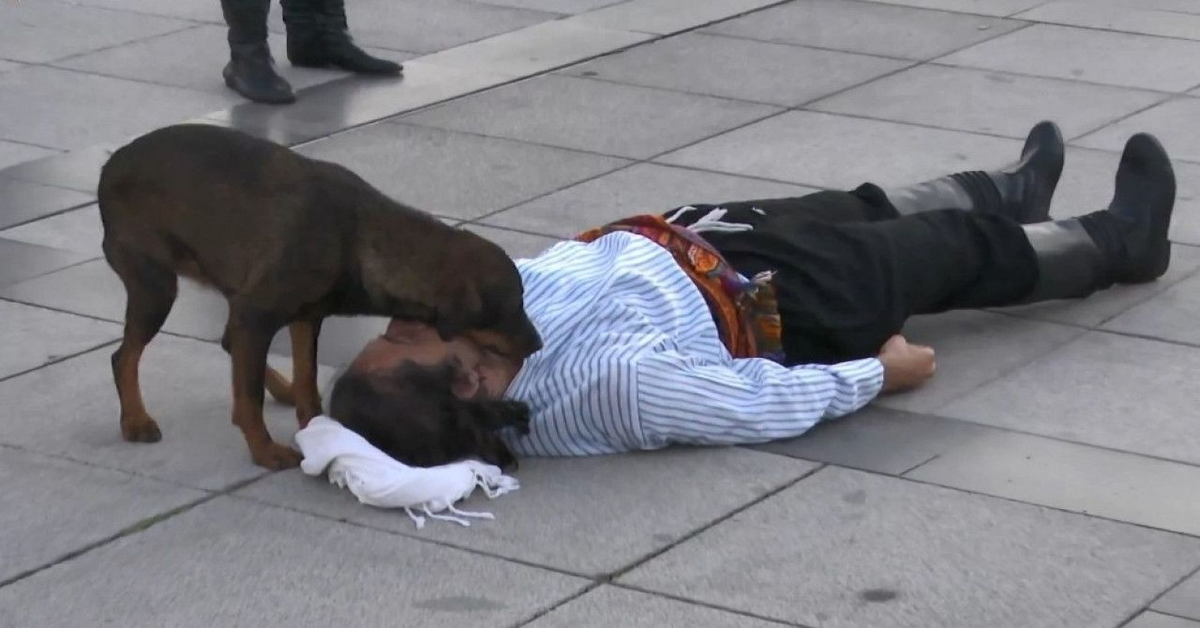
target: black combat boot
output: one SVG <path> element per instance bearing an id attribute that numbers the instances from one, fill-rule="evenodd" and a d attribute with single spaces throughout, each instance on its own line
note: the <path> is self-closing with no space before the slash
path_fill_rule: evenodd
<path id="1" fill-rule="evenodd" d="M 267 19 L 270 0 L 221 0 L 224 17 L 229 28 L 228 37 L 232 58 L 223 71 L 224 82 L 232 89 L 252 101 L 273 104 L 284 104 L 295 102 L 295 95 L 288 82 L 276 73 L 267 40 Z"/>
<path id="2" fill-rule="evenodd" d="M 345 10 L 344 0 L 280 0 L 287 32 L 287 56 L 292 65 L 307 67 L 336 67 L 357 73 L 377 75 L 396 75 L 402 73 L 402 66 L 394 62 L 372 57 L 356 45 L 349 34 Z"/>

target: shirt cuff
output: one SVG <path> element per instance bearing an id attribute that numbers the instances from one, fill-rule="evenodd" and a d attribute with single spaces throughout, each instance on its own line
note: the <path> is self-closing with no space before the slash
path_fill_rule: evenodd
<path id="1" fill-rule="evenodd" d="M 880 395 L 884 381 L 884 368 L 882 363 L 877 357 L 863 359 L 839 363 L 831 366 L 829 370 L 854 387 L 856 394 L 855 410 L 862 408 Z"/>

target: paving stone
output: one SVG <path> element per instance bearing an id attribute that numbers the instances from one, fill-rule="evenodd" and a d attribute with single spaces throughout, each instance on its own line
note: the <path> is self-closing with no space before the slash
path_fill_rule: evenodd
<path id="1" fill-rule="evenodd" d="M 769 106 L 561 76 L 544 76 L 403 117 L 404 122 L 633 158 L 646 158 L 771 114 L 780 110 Z"/>
<path id="2" fill-rule="evenodd" d="M 6 447 L 0 447 L 0 477 L 5 478 L 5 490 L 0 495 L 0 525 L 6 532 L 0 539 L 0 553 L 5 559 L 0 565 L 0 581 L 11 579 L 22 573 L 51 563 L 90 544 L 99 542 L 142 520 L 204 497 L 205 493 L 107 470 L 99 469 Z M 5 612 L 0 610 L 0 625 L 5 625 Z"/>
<path id="3" fill-rule="evenodd" d="M 103 255 L 102 249 L 103 229 L 97 205 L 90 205 L 82 208 L 65 212 L 0 231 L 0 239 L 23 242 L 61 250 L 81 253 L 91 257 L 97 257 Z"/>
<path id="4" fill-rule="evenodd" d="M 778 0 L 632 0 L 601 10 L 578 16 L 578 21 L 608 28 L 658 34 L 671 34 L 697 27 L 778 3 Z"/>
<path id="5" fill-rule="evenodd" d="M 619 3 L 624 0 L 487 0 L 486 4 L 567 14 L 576 14 Z"/>
<path id="6" fill-rule="evenodd" d="M 43 63 L 94 50 L 167 33 L 189 27 L 188 22 L 144 15 L 136 15 L 56 2 L 5 2 L 0 5 L 0 56 L 11 60 L 32 63 Z M 13 110 L 0 107 L 5 113 Z"/>
<path id="7" fill-rule="evenodd" d="M 0 228 L 10 227 L 31 221 L 75 207 L 81 206 L 94 200 L 94 196 L 72 190 L 44 185 L 0 175 Z"/>
<path id="8" fill-rule="evenodd" d="M 1193 535 L 1200 536 L 1200 467 L 1187 465 L 1017 433 L 996 431 L 985 436 L 958 443 L 930 462 L 908 473 L 906 477 L 976 492 Z"/>
<path id="9" fill-rule="evenodd" d="M 1076 341 L 979 388 L 939 410 L 940 415 L 1072 441 L 1195 464 L 1200 461 L 1200 423 L 1194 420 L 1193 408 L 1200 402 L 1200 391 L 1192 385 L 1194 369 L 1200 367 L 1200 349 L 1091 331 Z"/>
<path id="10" fill-rule="evenodd" d="M 1124 627 L 1127 628 L 1200 628 L 1200 622 L 1190 620 L 1154 612 L 1144 612 Z"/>
<path id="11" fill-rule="evenodd" d="M 122 334 L 121 327 L 113 324 L 42 309 L 7 301 L 0 301 L 0 319 L 5 323 L 0 328 L 0 346 L 6 347 L 0 355 L 0 378 L 40 367 L 49 362 L 102 345 L 120 338 Z M 35 420 L 32 416 L 25 420 Z M 5 438 L 0 434 L 0 442 Z"/>
<path id="12" fill-rule="evenodd" d="M 752 447 L 752 449 L 891 475 L 899 475 L 966 441 L 991 433 L 991 429 L 960 421 L 929 415 L 906 412 L 874 404 L 847 417 L 824 422 L 798 438 L 778 441 Z"/>
<path id="13" fill-rule="evenodd" d="M 111 155 L 112 149 L 96 146 L 71 151 L 32 161 L 25 162 L 0 171 L 0 179 L 11 178 L 83 192 L 94 198 L 98 183 L 101 168 Z"/>
<path id="14" fill-rule="evenodd" d="M 422 57 L 423 61 L 440 66 L 476 69 L 502 74 L 512 77 L 522 77 L 551 70 L 607 53 L 651 39 L 650 35 L 593 27 L 569 18 L 562 20 L 542 23 L 519 30 Z"/>
<path id="15" fill-rule="evenodd" d="M 1190 578 L 1177 586 L 1152 604 L 1153 609 L 1174 615 L 1200 620 L 1200 575 L 1193 574 Z"/>
<path id="16" fill-rule="evenodd" d="M 710 28 L 711 32 L 754 39 L 910 59 L 929 59 L 996 36 L 1020 27 L 1022 22 L 936 11 L 929 11 L 864 2 L 846 2 L 838 0 L 801 0 L 717 24 Z"/>
<path id="17" fill-rule="evenodd" d="M 89 256 L 21 242 L 0 237 L 0 288 L 25 281 L 69 266 L 86 260 Z"/>
<path id="18" fill-rule="evenodd" d="M 611 586 L 602 586 L 557 608 L 527 625 L 531 628 L 576 628 L 582 626 L 621 626 L 625 628 L 658 628 L 664 626 L 688 626 L 694 628 L 777 628 L 778 624 L 732 613 Z"/>
<path id="19" fill-rule="evenodd" d="M 226 102 L 233 104 L 244 102 L 242 97 L 225 86 L 222 77 L 222 69 L 229 60 L 229 50 L 226 38 L 226 28 L 214 25 L 203 25 L 187 30 L 136 42 L 73 58 L 56 64 L 61 67 L 110 76 L 206 91 L 226 96 Z M 286 37 L 270 37 L 269 42 L 280 74 L 297 90 L 346 76 L 344 71 L 333 69 L 313 69 L 294 66 L 286 61 Z M 369 53 L 397 61 L 405 61 L 412 54 L 368 48 Z"/>
<path id="20" fill-rule="evenodd" d="M 469 224 L 464 226 L 466 230 L 474 232 L 500 245 L 514 259 L 534 258 L 559 241 L 555 238 L 484 225 Z"/>
<path id="21" fill-rule="evenodd" d="M 872 0 L 873 2 L 938 10 L 997 16 L 1008 16 L 1033 7 L 1042 4 L 1045 0 Z"/>
<path id="22" fill-rule="evenodd" d="M 686 33 L 595 60 L 566 70 L 575 76 L 592 76 L 609 81 L 788 106 L 794 106 L 866 81 L 904 67 L 906 62 L 850 53 L 821 50 L 698 33 Z"/>
<path id="23" fill-rule="evenodd" d="M 554 573 L 361 528 L 220 498 L 0 590 L 0 622 L 13 626 L 77 626 L 108 622 L 123 626 L 176 626 L 180 628 L 217 626 L 376 625 L 400 623 L 413 628 L 459 625 L 516 625 L 581 590 L 587 582 Z"/>
<path id="24" fill-rule="evenodd" d="M 17 164 L 57 154 L 60 152 L 55 150 L 0 140 L 0 171 Z M 0 72 L 4 72 L 4 66 L 0 63 Z"/>
<path id="25" fill-rule="evenodd" d="M 1119 314 L 1122 321 L 1138 320 L 1143 322 L 1134 324 L 1141 329 L 1158 329 L 1160 324 L 1171 320 L 1178 305 L 1174 300 L 1174 295 L 1163 297 L 1163 293 L 1178 282 L 1193 275 L 1200 266 L 1200 248 L 1173 244 L 1171 265 L 1165 275 L 1155 282 L 1136 285 L 1117 285 L 1082 299 L 1048 301 L 1031 305 L 996 309 L 1005 314 L 1047 321 L 1092 327 L 1108 327 Z M 1123 314 L 1138 306 L 1140 314 L 1131 320 Z M 1179 326 L 1163 328 L 1172 331 L 1182 330 Z M 1147 320 L 1156 322 L 1151 326 L 1144 325 Z M 1169 306 L 1167 311 L 1158 310 L 1163 305 Z M 1161 337 L 1179 338 L 1168 334 Z M 1161 335 L 1156 333 L 1148 333 L 1153 336 Z"/>
<path id="26" fill-rule="evenodd" d="M 0 75 L 0 111 L 6 112 L 0 119 L 0 137 L 51 147 L 69 149 L 101 144 L 120 143 L 158 127 L 220 108 L 228 102 L 228 96 L 100 76 L 42 66 L 31 66 Z M 96 107 L 97 102 L 106 103 L 103 107 Z"/>
<path id="27" fill-rule="evenodd" d="M 1200 277 L 1193 275 L 1168 288 L 1104 324 L 1103 328 L 1107 330 L 1157 338 L 1170 341 L 1200 345 L 1200 331 L 1195 323 L 1200 317 Z"/>
<path id="28" fill-rule="evenodd" d="M 1129 137 L 1134 133 L 1147 132 L 1156 135 L 1173 158 L 1200 162 L 1200 133 L 1191 123 L 1200 113 L 1200 98 L 1180 98 L 1168 101 L 1074 141 L 1078 145 L 1113 151 L 1121 151 Z"/>
<path id="29" fill-rule="evenodd" d="M 406 63 L 403 77 L 369 77 L 349 76 L 306 89 L 297 103 L 284 107 L 247 102 L 223 111 L 210 113 L 205 117 L 214 123 L 230 127 L 289 146 L 328 136 L 352 128 L 499 84 L 510 79 L 498 75 L 471 70 L 434 66 L 418 61 Z"/>
<path id="30" fill-rule="evenodd" d="M 1178 535 L 859 472 L 830 468 L 740 513 L 619 578 L 620 583 L 805 625 L 922 627 L 934 625 L 1006 627 L 1116 625 L 1164 588 L 1194 568 L 1200 557 L 1200 540 Z"/>
<path id="31" fill-rule="evenodd" d="M 1131 87 L 1164 91 L 1183 91 L 1200 83 L 1200 68 L 1189 61 L 1200 53 L 1200 43 L 1195 42 L 1042 24 L 1038 24 L 947 56 L 937 60 L 942 63 Z M 1114 55 L 1111 50 L 1120 50 L 1122 54 Z"/>
<path id="32" fill-rule="evenodd" d="M 4 60 L 0 59 L 0 73 L 8 71 L 19 68 L 24 66 L 23 64 L 12 61 Z"/>
<path id="33" fill-rule="evenodd" d="M 910 341 L 933 346 L 937 354 L 938 369 L 936 375 L 925 385 L 914 391 L 883 397 L 877 402 L 885 406 L 917 412 L 929 412 L 942 407 L 972 390 L 1059 347 L 1080 336 L 1084 331 L 1078 328 L 1038 322 L 979 311 L 956 311 L 937 315 L 917 317 L 909 321 L 903 332 Z"/>
<path id="34" fill-rule="evenodd" d="M 986 169 L 1012 162 L 1020 153 L 1022 141 L 879 121 L 857 119 L 817 112 L 792 111 L 696 144 L 655 159 L 660 162 L 794 182 L 816 187 L 851 189 L 866 181 L 885 186 L 903 186 L 956 171 Z"/>
<path id="35" fill-rule="evenodd" d="M 8 410 L 0 416 L 0 440 L 23 448 L 197 488 L 216 490 L 266 473 L 252 463 L 241 432 L 230 423 L 231 401 L 229 357 L 214 343 L 206 343 L 160 334 L 147 348 L 141 364 L 141 387 L 147 408 L 163 430 L 163 441 L 153 444 L 124 442 L 118 426 L 119 409 L 112 377 L 109 348 L 94 351 L 0 382 L 0 399 Z M 270 432 L 276 441 L 290 444 L 296 430 L 295 411 L 268 400 L 264 407 Z M 286 373 L 292 372 L 284 360 L 273 360 Z M 53 421 L 31 421 L 28 417 L 53 417 Z M 329 370 L 322 370 L 322 379 L 330 376 Z"/>
<path id="36" fill-rule="evenodd" d="M 516 475 L 521 483 L 521 490 L 491 502 L 477 495 L 459 507 L 469 510 L 492 511 L 496 520 L 476 522 L 468 528 L 452 525 L 429 525 L 418 531 L 402 511 L 376 509 L 363 506 L 347 491 L 297 472 L 276 475 L 238 492 L 242 495 L 287 507 L 473 549 L 580 574 L 598 575 L 615 572 L 669 545 L 727 513 L 793 481 L 815 467 L 813 463 L 735 448 L 677 449 L 638 454 L 560 459 L 524 458 Z"/>
<path id="37" fill-rule="evenodd" d="M 587 229 L 637 214 L 652 213 L 659 214 L 690 203 L 719 203 L 729 201 L 798 196 L 815 191 L 811 188 L 741 177 L 642 163 L 556 192 L 483 219 L 483 223 L 569 238 Z"/>
<path id="38" fill-rule="evenodd" d="M 1195 40 L 1200 39 L 1200 15 L 1188 15 L 1173 11 L 1160 11 L 1151 9 L 1109 5 L 1105 3 L 1057 0 L 1013 16 L 1020 19 L 1089 28 L 1093 28 Z"/>
<path id="39" fill-rule="evenodd" d="M 103 258 L 0 289 L 1 297 L 121 323 L 124 319 L 126 300 L 124 286 Z M 163 328 L 165 332 L 216 341 L 221 337 L 227 317 L 227 304 L 225 299 L 217 293 L 188 280 L 180 280 L 179 295 Z"/>
<path id="40" fill-rule="evenodd" d="M 349 168 L 393 198 L 434 214 L 467 219 L 479 217 L 584 179 L 617 169 L 629 163 L 623 160 L 438 129 L 396 124 L 382 124 L 348 132 L 301 148 L 300 152 L 312 157 L 337 162 Z"/>
<path id="41" fill-rule="evenodd" d="M 220 4 L 205 0 L 173 0 L 169 3 L 158 0 L 69 0 L 74 4 L 103 8 L 135 14 L 157 15 L 194 21 L 225 24 Z M 280 10 L 277 4 L 270 9 L 274 13 Z"/>
<path id="42" fill-rule="evenodd" d="M 1088 0 L 1088 4 L 1094 6 L 1110 6 L 1130 8 L 1138 8 L 1150 10 L 1157 10 L 1188 14 L 1200 14 L 1200 6 L 1191 0 Z"/>
<path id="43" fill-rule="evenodd" d="M 558 14 L 459 0 L 360 0 L 347 4 L 347 15 L 351 33 L 357 43 L 384 49 L 430 53 L 481 40 L 558 18 Z M 284 32 L 281 10 L 273 10 L 268 21 L 275 32 Z"/>
<path id="44" fill-rule="evenodd" d="M 1164 96 L 1160 93 L 944 66 L 918 66 L 812 104 L 811 109 L 1000 135 L 1024 139 L 1032 126 L 1041 120 L 1050 119 L 1058 123 L 1067 137 L 1073 137 L 1097 128 L 1162 100 Z"/>

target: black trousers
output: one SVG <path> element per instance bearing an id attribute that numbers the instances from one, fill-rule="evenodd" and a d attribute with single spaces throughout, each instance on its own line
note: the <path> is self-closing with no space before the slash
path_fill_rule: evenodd
<path id="1" fill-rule="evenodd" d="M 789 364 L 828 363 L 874 356 L 889 337 L 899 332 L 910 316 L 964 308 L 1012 305 L 1033 290 L 1038 274 L 1035 254 L 1018 222 L 993 214 L 947 209 L 900 217 L 885 195 L 877 186 L 866 184 L 851 192 L 820 192 L 800 197 L 678 207 L 665 215 L 672 223 L 693 227 L 711 243 L 745 276 L 773 269 L 782 323 L 782 344 Z"/>

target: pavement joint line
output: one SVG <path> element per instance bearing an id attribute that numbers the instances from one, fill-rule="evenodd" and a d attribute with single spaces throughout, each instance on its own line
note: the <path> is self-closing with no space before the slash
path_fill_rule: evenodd
<path id="1" fill-rule="evenodd" d="M 922 461 L 900 472 L 896 477 L 902 477 L 909 473 L 910 473 L 941 457 L 942 453 L 937 453 Z"/>
<path id="2" fill-rule="evenodd" d="M 1196 621 L 1196 618 L 1182 616 L 1154 609 L 1151 607 L 1162 598 L 1191 578 L 1200 575 L 1200 566 L 1199 566 L 1165 589 L 1118 625 L 1118 628 L 1126 626 L 1136 619 L 1139 615 L 1152 610 L 1157 613 L 1191 621 Z"/>
<path id="3" fill-rule="evenodd" d="M 224 26 L 224 22 L 211 22 L 194 18 L 161 14 L 135 10 L 88 4 L 82 4 L 75 2 L 56 2 L 59 4 L 70 7 L 79 8 L 89 8 L 114 13 L 137 16 L 151 17 L 176 20 L 186 22 L 191 22 L 197 25 L 211 25 L 218 24 Z"/>
<path id="4" fill-rule="evenodd" d="M 685 597 L 679 595 L 645 588 L 635 585 L 613 582 L 608 584 L 614 587 L 675 601 L 738 615 L 772 624 L 794 628 L 811 628 L 806 624 L 796 623 L 751 612 L 704 601 Z"/>
<path id="5" fill-rule="evenodd" d="M 158 82 L 152 80 L 135 77 L 113 75 L 93 70 L 87 70 L 43 63 L 42 66 L 53 70 L 120 81 L 152 86 L 194 94 L 216 94 L 205 90 Z M 120 140 L 121 145 L 131 141 L 143 133 L 139 133 L 133 137 Z M 330 80 L 335 80 L 342 77 L 331 77 Z M 210 114 L 201 113 L 200 117 Z M 314 87 L 325 83 L 316 83 Z"/>
<path id="6" fill-rule="evenodd" d="M 90 200 L 32 218 L 3 227 L 4 231 L 14 228 L 33 223 L 43 219 L 54 217 L 72 211 L 84 208 L 97 202 L 94 195 Z M 76 190 L 55 185 L 46 184 L 36 181 L 14 177 L 5 177 L 11 180 L 37 185 L 87 194 Z"/>
<path id="7" fill-rule="evenodd" d="M 1167 90 L 1105 83 L 1072 77 L 1051 76 L 1036 74 L 1009 69 L 1002 70 L 941 61 L 942 57 L 959 52 L 966 49 L 963 48 L 923 63 L 927 65 L 942 68 L 977 71 L 992 74 L 1000 74 L 1024 78 L 1038 79 L 1066 83 L 1105 88 L 1175 96 L 1184 95 L 1183 93 Z M 1014 33 L 1029 27 L 1023 27 L 1004 34 Z"/>
<path id="8" fill-rule="evenodd" d="M 1067 142 L 1072 143 L 1088 138 L 1087 136 L 1095 134 L 1108 128 L 1130 119 L 1135 116 L 1168 103 L 1188 97 L 1182 94 L 1172 94 L 1167 97 L 1160 100 L 1154 103 L 1137 109 L 1090 130 L 1070 138 Z"/>
<path id="9" fill-rule="evenodd" d="M 58 67 L 55 64 L 98 53 L 104 52 L 132 44 L 146 42 L 165 37 L 186 32 L 198 28 L 199 24 L 164 16 L 153 16 L 165 20 L 181 22 L 181 26 L 166 32 L 155 34 L 126 41 L 60 57 L 36 64 L 45 67 L 64 70 L 70 69 Z M 107 10 L 113 13 L 121 13 L 116 10 Z M 81 7 L 86 5 L 66 5 Z"/>
<path id="10" fill-rule="evenodd" d="M 1196 39 L 1182 36 L 1148 33 L 1136 31 L 1122 30 L 1115 28 L 1099 26 L 1087 26 L 1050 21 L 1046 21 L 1035 18 L 1022 17 L 1018 14 L 1004 18 L 1029 22 L 1034 24 L 1068 28 L 1080 30 L 1094 31 L 1171 40 L 1179 41 L 1200 42 L 1200 39 Z M 1020 13 L 1031 11 L 1046 5 L 1040 5 L 1036 7 L 1032 7 Z M 1178 12 L 1163 11 L 1178 15 L 1195 15 Z M 1154 12 L 1154 9 L 1135 9 L 1141 11 Z"/>
<path id="11" fill-rule="evenodd" d="M 565 605 L 580 598 L 589 593 L 601 587 L 604 583 L 593 580 L 585 587 L 579 591 L 547 606 L 546 608 L 540 609 L 526 619 L 523 619 L 509 625 L 510 628 L 518 628 L 526 626 L 551 613 Z"/>
<path id="12" fill-rule="evenodd" d="M 232 484 L 221 491 L 211 492 L 193 501 L 148 517 L 128 526 L 109 536 L 66 553 L 47 563 L 27 570 L 0 582 L 0 589 L 33 576 L 41 572 L 73 560 L 128 536 L 134 535 L 181 514 L 259 480 L 270 473 L 262 475 Z"/>
<path id="13" fill-rule="evenodd" d="M 83 355 L 104 349 L 104 348 L 121 342 L 120 337 L 112 340 L 106 341 L 92 346 L 86 349 L 61 355 L 49 360 L 38 366 L 7 375 L 0 376 L 0 383 L 52 366 Z"/>
<path id="14" fill-rule="evenodd" d="M 857 51 L 818 45 L 759 38 L 747 35 L 712 32 L 700 32 L 696 34 L 713 37 L 746 41 L 819 51 L 840 53 L 849 55 L 860 56 L 916 64 L 923 63 L 923 60 L 871 52 Z"/>
<path id="15" fill-rule="evenodd" d="M 61 153 L 66 152 L 63 148 L 56 147 L 33 143 L 24 140 L 12 139 L 5 137 L 0 139 L 6 142 L 30 147 L 56 151 Z M 0 169 L 0 173 L 1 175 L 5 169 Z M 27 162 L 18 162 L 18 164 L 12 164 L 15 165 Z M 43 159 L 51 156 L 45 156 L 41 158 Z"/>
<path id="16" fill-rule="evenodd" d="M 0 442 L 0 448 L 6 448 L 32 455 L 51 459 L 93 469 L 125 475 L 163 485 L 200 492 L 209 493 L 219 492 L 224 489 L 210 489 L 182 483 L 178 481 L 151 476 L 139 471 L 132 470 L 109 466 L 63 454 L 37 450 L 19 444 Z"/>

